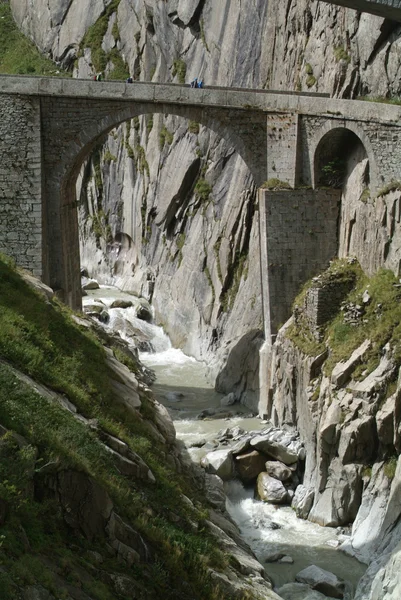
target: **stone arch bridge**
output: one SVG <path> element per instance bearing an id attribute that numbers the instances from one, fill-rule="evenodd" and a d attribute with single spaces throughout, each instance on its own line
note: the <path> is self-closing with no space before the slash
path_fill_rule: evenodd
<path id="1" fill-rule="evenodd" d="M 105 133 L 128 119 L 147 113 L 161 113 L 177 115 L 210 127 L 236 149 L 248 166 L 258 186 L 272 178 L 289 183 L 294 190 L 274 192 L 260 188 L 261 255 L 265 324 L 267 334 L 282 321 L 300 284 L 315 272 L 323 268 L 336 253 L 339 192 L 319 189 L 321 167 L 333 157 L 345 155 L 350 145 L 362 144 L 368 160 L 371 192 L 375 192 L 387 182 L 401 179 L 401 106 L 333 99 L 324 95 L 210 87 L 198 89 L 172 84 L 110 82 L 18 76 L 0 76 L 0 251 L 12 256 L 19 265 L 31 271 L 54 289 L 64 301 L 74 308 L 81 308 L 79 253 L 75 184 L 81 165 Z"/>

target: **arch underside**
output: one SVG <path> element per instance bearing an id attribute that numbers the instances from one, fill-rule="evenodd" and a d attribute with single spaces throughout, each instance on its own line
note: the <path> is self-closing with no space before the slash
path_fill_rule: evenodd
<path id="1" fill-rule="evenodd" d="M 257 186 L 264 182 L 266 169 L 266 118 L 264 113 L 260 111 L 206 107 L 182 106 L 170 104 L 83 101 L 79 108 L 72 98 L 71 109 L 63 112 L 69 117 L 58 117 L 56 122 L 44 119 L 44 158 L 45 166 L 44 197 L 47 238 L 46 242 L 47 252 L 45 270 L 45 279 L 53 288 L 58 289 L 61 297 L 71 306 L 80 308 L 81 302 L 80 294 L 78 226 L 76 206 L 75 185 L 82 164 L 103 139 L 108 132 L 125 122 L 142 115 L 157 113 L 176 116 L 197 122 L 215 132 L 237 151 L 247 165 Z M 42 113 L 53 114 L 52 103 L 57 101 L 47 97 L 43 102 Z"/>

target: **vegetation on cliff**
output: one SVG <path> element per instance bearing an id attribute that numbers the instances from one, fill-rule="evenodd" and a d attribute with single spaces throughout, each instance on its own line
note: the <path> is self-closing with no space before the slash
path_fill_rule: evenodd
<path id="1" fill-rule="evenodd" d="M 171 457 L 172 447 L 161 438 L 152 397 L 146 385 L 139 384 L 141 408 L 134 412 L 121 408 L 110 382 L 110 372 L 102 339 L 96 335 L 82 315 L 77 317 L 53 298 L 49 300 L 28 285 L 9 259 L 2 256 L 0 260 L 0 509 L 1 539 L 0 597 L 4 600 L 17 600 L 29 586 L 39 586 L 63 599 L 76 598 L 71 590 L 79 589 L 94 600 L 137 597 L 211 600 L 221 597 L 218 586 L 210 584 L 209 569 L 223 569 L 227 564 L 227 559 L 204 530 L 203 523 L 207 513 L 199 498 L 199 493 L 185 476 L 177 472 Z M 95 495 L 109 500 L 127 530 L 136 534 L 146 549 L 147 557 L 144 561 L 132 551 L 124 560 L 119 541 L 118 552 L 101 526 L 89 533 L 72 507 L 74 498 L 63 500 L 60 483 L 63 477 L 75 478 L 97 491 Z M 126 444 L 129 453 L 145 463 L 154 476 L 154 480 L 125 476 L 115 461 L 115 454 L 102 442 L 106 439 L 114 439 Z M 141 369 L 135 357 L 119 342 L 114 353 L 135 371 L 136 378 L 140 381 Z M 132 596 L 134 588 L 140 596 Z"/>
<path id="2" fill-rule="evenodd" d="M 388 343 L 391 348 L 393 358 L 398 366 L 401 366 L 401 283 L 390 270 L 380 269 L 372 278 L 364 274 L 358 263 L 352 259 L 334 260 L 327 271 L 307 282 L 294 303 L 295 319 L 288 331 L 288 335 L 293 342 L 309 356 L 316 355 L 329 348 L 329 355 L 325 365 L 325 373 L 329 374 L 337 362 L 348 359 L 352 353 L 367 338 L 372 342 L 370 350 L 366 352 L 356 374 L 369 373 L 378 365 L 383 347 Z M 337 286 L 346 284 L 349 289 L 344 295 L 341 304 L 336 307 L 333 316 L 316 331 L 311 330 L 306 317 L 305 302 L 309 292 L 314 289 L 332 285 Z"/>
<path id="3" fill-rule="evenodd" d="M 50 60 L 42 56 L 34 44 L 20 32 L 13 20 L 10 7 L 8 3 L 0 3 L 0 73 L 15 74 L 43 75 L 50 76 L 68 76 L 66 72 L 61 70 Z"/>

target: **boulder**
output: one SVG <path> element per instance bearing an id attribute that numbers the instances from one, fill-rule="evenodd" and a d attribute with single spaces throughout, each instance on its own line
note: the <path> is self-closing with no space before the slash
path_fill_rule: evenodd
<path id="1" fill-rule="evenodd" d="M 98 289 L 100 288 L 99 284 L 96 280 L 92 279 L 82 278 L 82 282 L 81 286 L 83 290 L 93 290 Z"/>
<path id="2" fill-rule="evenodd" d="M 234 460 L 236 471 L 240 479 L 245 483 L 250 483 L 255 480 L 261 472 L 265 470 L 265 456 L 256 450 L 236 456 Z"/>
<path id="3" fill-rule="evenodd" d="M 133 306 L 133 302 L 129 300 L 121 299 L 117 299 L 113 301 L 110 306 L 111 309 L 116 308 L 121 308 L 123 309 L 128 308 Z"/>
<path id="4" fill-rule="evenodd" d="M 302 485 L 298 485 L 291 503 L 291 507 L 294 509 L 296 514 L 298 518 L 307 519 L 310 511 L 312 507 L 314 499 L 314 491 Z"/>
<path id="5" fill-rule="evenodd" d="M 296 463 L 298 459 L 298 453 L 278 441 L 273 440 L 269 434 L 261 434 L 253 438 L 250 443 L 252 447 L 282 462 L 287 465 L 290 465 Z"/>
<path id="6" fill-rule="evenodd" d="M 138 319 L 151 323 L 153 321 L 153 317 L 152 310 L 150 306 L 151 305 L 139 304 L 136 310 L 136 315 Z"/>
<path id="7" fill-rule="evenodd" d="M 238 441 L 231 449 L 233 456 L 235 456 L 246 452 L 250 447 L 250 443 L 251 437 L 247 436 Z"/>
<path id="8" fill-rule="evenodd" d="M 207 473 L 218 475 L 224 482 L 235 477 L 235 468 L 231 450 L 227 449 L 218 450 L 208 453 L 201 461 L 201 466 L 205 469 Z"/>
<path id="9" fill-rule="evenodd" d="M 285 465 L 279 461 L 267 461 L 265 464 L 265 470 L 270 476 L 283 482 L 287 481 L 291 478 L 293 474 L 292 470 Z"/>
<path id="10" fill-rule="evenodd" d="M 256 494 L 259 499 L 272 504 L 285 504 L 287 501 L 287 491 L 282 482 L 272 477 L 265 472 L 259 474 L 257 479 Z"/>
<path id="11" fill-rule="evenodd" d="M 229 406 L 233 405 L 236 401 L 236 397 L 234 393 L 232 392 L 230 392 L 230 393 L 222 398 L 220 402 L 220 406 Z"/>
<path id="12" fill-rule="evenodd" d="M 332 573 L 314 565 L 311 565 L 298 573 L 295 578 L 297 582 L 304 583 L 325 595 L 334 598 L 342 599 L 344 596 L 345 582 Z"/>
<path id="13" fill-rule="evenodd" d="M 277 590 L 277 592 L 283 600 L 327 600 L 327 596 L 317 591 L 312 589 L 309 585 L 305 584 L 297 583 L 288 583 L 283 586 Z"/>

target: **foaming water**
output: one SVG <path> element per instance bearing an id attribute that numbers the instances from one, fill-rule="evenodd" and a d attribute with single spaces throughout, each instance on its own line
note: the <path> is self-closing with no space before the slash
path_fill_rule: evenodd
<path id="1" fill-rule="evenodd" d="M 336 529 L 317 525 L 308 521 L 297 518 L 295 513 L 289 506 L 280 507 L 254 499 L 254 490 L 250 488 L 245 489 L 239 481 L 233 481 L 225 484 L 227 497 L 226 506 L 227 510 L 240 529 L 243 538 L 253 550 L 257 558 L 265 567 L 267 575 L 271 578 L 276 588 L 284 584 L 295 580 L 296 573 L 310 565 L 316 565 L 351 583 L 355 588 L 358 581 L 366 570 L 366 566 L 336 549 L 339 533 Z M 268 562 L 273 558 L 277 559 L 277 555 L 292 557 L 293 563 Z"/>

